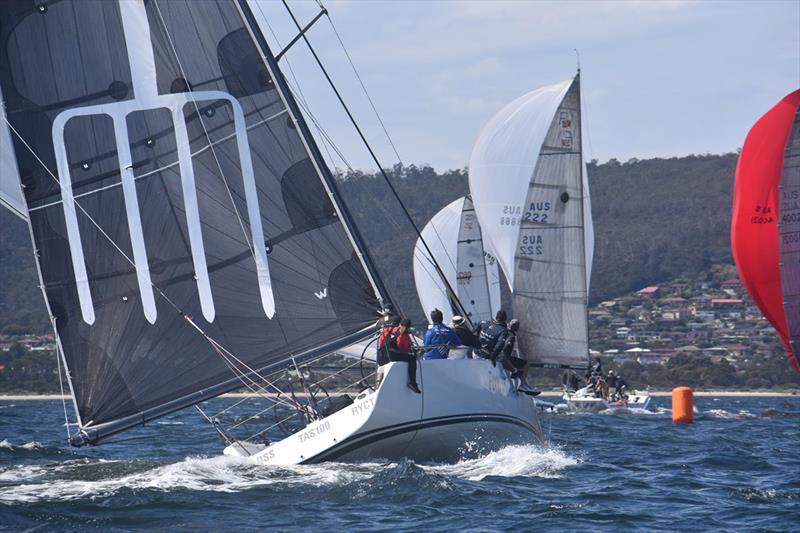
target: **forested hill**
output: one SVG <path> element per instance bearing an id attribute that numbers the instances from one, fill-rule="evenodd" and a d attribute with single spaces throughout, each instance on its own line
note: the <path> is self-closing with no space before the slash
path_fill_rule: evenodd
<path id="1" fill-rule="evenodd" d="M 596 236 L 596 242 L 591 298 L 595 302 L 649 285 L 684 276 L 705 278 L 714 264 L 730 263 L 729 226 L 736 153 L 664 159 L 634 160 L 621 164 L 613 159 L 603 164 L 590 163 L 588 167 Z M 407 312 L 421 322 L 422 317 L 416 297 L 411 269 L 412 253 L 415 237 L 384 182 L 372 175 L 351 173 L 341 177 L 341 190 L 389 288 Z M 36 276 L 26 224 L 0 207 L 0 329 L 16 324 L 24 329 L 45 330 L 48 324 Z M 442 207 L 468 191 L 466 173 L 459 170 L 438 174 L 430 166 L 393 168 L 389 175 L 420 228 Z"/>

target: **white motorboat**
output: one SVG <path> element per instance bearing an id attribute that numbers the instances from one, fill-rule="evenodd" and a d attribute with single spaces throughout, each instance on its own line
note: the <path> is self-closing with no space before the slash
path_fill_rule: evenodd
<path id="1" fill-rule="evenodd" d="M 648 391 L 643 391 L 635 390 L 624 399 L 612 400 L 607 400 L 601 397 L 596 396 L 593 390 L 588 387 L 584 387 L 575 391 L 564 391 L 562 398 L 570 411 L 577 412 L 597 412 L 609 409 L 646 409 L 650 402 L 651 397 Z"/>

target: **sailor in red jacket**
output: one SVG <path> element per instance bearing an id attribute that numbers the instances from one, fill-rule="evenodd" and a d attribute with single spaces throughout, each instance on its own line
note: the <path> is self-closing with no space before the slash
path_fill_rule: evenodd
<path id="1" fill-rule="evenodd" d="M 409 333 L 411 323 L 410 319 L 406 318 L 401 321 L 400 325 L 395 328 L 385 342 L 388 345 L 390 360 L 396 362 L 404 362 L 408 363 L 408 382 L 407 386 L 416 393 L 422 393 L 416 381 L 416 369 L 417 365 L 416 356 L 411 351 L 411 339 Z"/>

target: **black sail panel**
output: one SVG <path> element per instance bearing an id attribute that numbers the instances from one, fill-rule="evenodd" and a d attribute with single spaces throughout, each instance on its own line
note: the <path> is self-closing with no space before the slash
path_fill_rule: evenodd
<path id="1" fill-rule="evenodd" d="M 148 0 L 130 2 L 20 1 L 0 2 L 0 82 L 25 195 L 45 293 L 68 368 L 81 427 L 95 439 L 127 426 L 240 386 L 219 352 L 220 347 L 254 369 L 277 368 L 293 355 L 301 358 L 349 342 L 373 325 L 379 299 L 303 140 L 234 1 Z"/>

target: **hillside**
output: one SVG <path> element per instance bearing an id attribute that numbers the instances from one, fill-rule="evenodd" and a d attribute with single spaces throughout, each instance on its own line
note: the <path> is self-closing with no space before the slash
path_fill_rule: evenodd
<path id="1" fill-rule="evenodd" d="M 596 234 L 596 244 L 591 299 L 597 302 L 652 284 L 682 277 L 703 278 L 709 274 L 712 265 L 731 262 L 728 232 L 736 154 L 725 154 L 664 159 L 634 160 L 624 163 L 613 160 L 603 164 L 592 162 L 588 166 Z M 422 318 L 411 275 L 411 255 L 415 238 L 384 182 L 372 175 L 355 173 L 342 176 L 342 191 L 387 284 L 405 312 L 419 323 Z M 38 283 L 26 225 L 4 209 L 0 209 L 0 310 L 0 330 L 9 328 L 43 332 L 49 327 Z M 456 170 L 438 174 L 430 166 L 393 168 L 389 174 L 420 228 L 440 208 L 467 192 L 466 171 Z"/>

